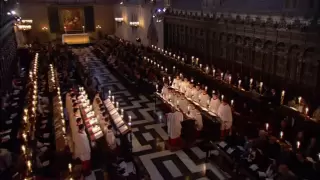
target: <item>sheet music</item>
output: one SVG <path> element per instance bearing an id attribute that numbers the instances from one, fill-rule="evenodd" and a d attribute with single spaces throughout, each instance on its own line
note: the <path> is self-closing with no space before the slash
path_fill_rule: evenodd
<path id="1" fill-rule="evenodd" d="M 118 110 L 114 108 L 114 109 L 110 111 L 110 115 L 113 116 L 113 114 L 118 113 L 117 111 Z"/>
<path id="2" fill-rule="evenodd" d="M 227 143 L 223 141 L 222 140 L 219 144 L 219 146 L 221 146 L 223 148 L 227 146 Z"/>
<path id="3" fill-rule="evenodd" d="M 123 125 L 123 126 L 119 128 L 120 133 L 122 133 L 126 131 L 127 129 L 128 131 L 128 127 L 125 125 Z"/>
<path id="4" fill-rule="evenodd" d="M 256 164 L 252 164 L 249 168 L 253 170 L 254 171 L 255 171 L 259 168 L 258 167 Z"/>

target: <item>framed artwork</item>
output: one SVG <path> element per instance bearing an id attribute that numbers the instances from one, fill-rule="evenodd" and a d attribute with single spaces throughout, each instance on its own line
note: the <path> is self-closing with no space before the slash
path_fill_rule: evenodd
<path id="1" fill-rule="evenodd" d="M 83 27 L 85 23 L 84 20 L 84 13 L 83 8 L 63 8 L 59 10 L 60 24 L 60 28 L 61 26 L 62 30 L 71 31 L 81 31 L 83 30 L 82 26 Z"/>

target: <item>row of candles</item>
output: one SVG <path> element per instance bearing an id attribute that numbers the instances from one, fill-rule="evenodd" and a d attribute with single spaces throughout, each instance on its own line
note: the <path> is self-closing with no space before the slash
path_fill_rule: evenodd
<path id="1" fill-rule="evenodd" d="M 58 102 L 58 106 L 60 107 L 54 107 L 53 110 L 54 110 L 53 114 L 56 115 L 60 116 L 59 119 L 60 119 L 60 123 L 58 124 L 62 124 L 62 130 L 64 134 L 65 145 L 67 141 L 66 134 L 66 126 L 63 111 L 63 105 L 61 97 L 60 85 L 59 81 L 58 74 L 55 67 L 51 64 L 50 65 L 50 70 L 48 76 L 51 81 L 49 81 L 49 89 L 50 91 L 50 85 L 53 89 L 51 90 L 56 90 L 57 92 Z M 72 172 L 72 165 L 70 162 L 68 165 L 68 170 L 71 175 Z M 57 110 L 59 110 L 59 112 L 54 112 Z M 70 180 L 74 179 L 71 177 L 70 177 Z M 55 117 L 54 119 L 56 119 Z"/>
<path id="2" fill-rule="evenodd" d="M 123 120 L 124 117 L 124 111 L 121 107 L 120 109 L 119 102 L 115 101 L 115 96 L 110 93 L 112 93 L 110 89 L 108 92 L 108 99 L 110 99 L 110 100 L 114 105 L 116 109 L 120 112 L 120 115 Z M 128 117 L 128 124 L 130 128 L 132 123 L 132 118 L 130 114 Z"/>
<path id="3" fill-rule="evenodd" d="M 156 50 L 165 55 L 169 55 L 170 57 L 174 59 L 179 61 L 180 60 L 180 56 L 175 56 L 177 55 L 170 53 L 172 52 L 167 52 L 167 51 L 156 46 L 152 45 L 152 47 L 155 51 Z M 199 62 L 199 58 L 192 56 L 191 58 L 192 64 L 197 66 Z M 282 90 L 280 100 L 281 105 L 283 105 L 284 102 L 285 92 L 286 91 Z M 262 94 L 263 90 L 264 83 L 260 81 L 259 86 L 258 84 L 260 94 Z M 158 64 L 154 61 L 146 57 L 143 58 L 149 62 L 153 63 L 153 64 L 158 66 L 159 69 L 160 65 L 161 64 Z M 250 92 L 253 88 L 253 85 L 254 79 L 250 77 L 249 84 Z M 232 78 L 231 74 L 230 74 L 227 79 L 227 83 L 230 84 L 231 84 L 232 80 Z M 238 80 L 238 82 L 237 87 L 242 90 L 242 85 L 241 87 L 242 80 Z M 208 65 L 207 65 L 205 69 L 206 74 L 210 74 L 210 69 Z M 306 106 L 303 113 L 307 115 L 308 115 L 309 111 L 309 108 L 307 107 Z M 215 68 L 212 68 L 212 76 L 215 77 L 216 77 L 216 72 Z M 220 75 L 221 80 L 223 80 L 224 75 L 223 71 Z M 300 106 L 302 97 L 299 97 L 298 99 L 298 103 Z M 202 69 L 202 65 L 200 62 L 199 67 L 201 71 Z M 173 72 L 175 72 L 175 66 L 173 66 Z M 163 66 L 161 66 L 161 70 L 163 70 Z M 182 62 L 184 62 L 184 60 L 182 57 Z M 167 68 L 165 68 L 166 73 L 167 72 Z"/>
<path id="4" fill-rule="evenodd" d="M 31 130 L 31 126 L 35 127 L 34 126 L 34 122 L 31 121 L 36 119 L 36 113 L 38 98 L 38 86 L 37 82 L 38 78 L 38 58 L 39 56 L 37 52 L 31 64 L 31 68 L 29 74 L 29 81 L 33 82 L 33 86 L 29 90 L 27 97 L 27 102 L 32 102 L 30 107 L 28 103 L 28 107 L 24 108 L 24 112 L 23 117 L 24 128 L 22 134 L 22 140 L 21 151 L 24 158 L 27 169 L 26 174 L 26 179 L 28 179 L 31 177 L 32 169 L 32 150 L 29 146 L 28 140 L 31 134 L 32 134 Z"/>
<path id="5" fill-rule="evenodd" d="M 301 142 L 300 141 L 296 141 L 296 149 L 299 150 L 301 145 Z M 280 140 L 285 140 L 283 139 L 284 137 L 284 132 L 282 131 L 281 130 L 279 136 Z M 270 128 L 269 123 L 266 123 L 265 125 L 265 129 L 268 133 L 270 129 L 268 128 Z M 320 153 L 318 153 L 318 157 L 320 161 Z"/>

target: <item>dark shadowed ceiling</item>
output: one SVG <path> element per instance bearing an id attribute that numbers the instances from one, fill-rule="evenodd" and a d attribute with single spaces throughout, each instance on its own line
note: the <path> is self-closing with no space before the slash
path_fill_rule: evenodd
<path id="1" fill-rule="evenodd" d="M 110 3 L 114 3 L 121 2 L 118 0 L 21 0 L 18 2 L 23 3 L 47 3 L 64 4 L 76 4 L 93 3 L 97 3 L 101 4 L 108 3 L 108 4 Z"/>

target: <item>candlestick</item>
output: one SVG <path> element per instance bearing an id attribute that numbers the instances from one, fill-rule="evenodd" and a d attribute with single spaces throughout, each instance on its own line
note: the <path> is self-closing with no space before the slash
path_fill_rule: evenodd
<path id="1" fill-rule="evenodd" d="M 206 73 L 210 72 L 209 71 L 209 67 L 207 65 L 206 67 Z"/>
<path id="2" fill-rule="evenodd" d="M 238 88 L 241 89 L 241 80 L 239 80 L 238 83 Z"/>
<path id="3" fill-rule="evenodd" d="M 85 32 L 85 26 L 82 26 L 83 32 L 84 34 Z"/>
<path id="4" fill-rule="evenodd" d="M 156 84 L 156 93 L 158 90 L 158 84 Z"/>
<path id="5" fill-rule="evenodd" d="M 177 59 L 180 60 L 180 56 L 178 56 Z"/>
<path id="6" fill-rule="evenodd" d="M 225 99 L 224 98 L 224 95 L 221 95 L 221 100 Z"/>
<path id="7" fill-rule="evenodd" d="M 301 103 L 301 99 L 303 98 L 299 97 L 298 98 L 298 103 L 300 106 Z"/>
<path id="8" fill-rule="evenodd" d="M 165 70 L 166 74 L 168 70 L 166 67 Z"/>
<path id="9" fill-rule="evenodd" d="M 180 72 L 180 78 L 184 77 L 183 76 L 182 72 L 181 74 Z"/>
<path id="10" fill-rule="evenodd" d="M 223 80 L 223 75 L 225 74 L 221 73 L 221 80 Z"/>
<path id="11" fill-rule="evenodd" d="M 215 77 L 215 69 L 213 69 L 213 77 Z"/>
<path id="12" fill-rule="evenodd" d="M 163 77 L 163 82 L 165 82 L 165 77 Z"/>
<path id="13" fill-rule="evenodd" d="M 27 164 L 28 170 L 31 171 L 31 161 L 29 160 L 28 159 Z"/>
<path id="14" fill-rule="evenodd" d="M 267 122 L 266 124 L 265 127 L 266 125 L 266 129 L 268 132 L 269 125 Z"/>
<path id="15" fill-rule="evenodd" d="M 205 87 L 205 91 L 207 91 L 208 87 L 206 85 Z"/>
<path id="16" fill-rule="evenodd" d="M 232 78 L 230 74 L 229 79 L 229 84 L 231 84 L 231 80 Z"/>
<path id="17" fill-rule="evenodd" d="M 184 62 L 184 58 L 182 58 L 182 62 Z"/>
<path id="18" fill-rule="evenodd" d="M 121 109 L 121 115 L 123 115 L 124 111 L 125 110 Z"/>
<path id="19" fill-rule="evenodd" d="M 116 102 L 116 108 L 120 107 L 119 106 L 119 102 Z"/>
<path id="20" fill-rule="evenodd" d="M 108 91 L 109 97 L 111 94 L 111 90 Z"/>
<path id="21" fill-rule="evenodd" d="M 231 100 L 231 106 L 235 105 L 234 104 L 234 100 Z"/>
<path id="22" fill-rule="evenodd" d="M 196 58 L 196 65 L 198 65 L 199 58 Z"/>
<path id="23" fill-rule="evenodd" d="M 202 64 L 199 65 L 200 69 L 202 69 Z"/>
<path id="24" fill-rule="evenodd" d="M 163 66 L 161 66 L 161 70 L 163 70 Z"/>
<path id="25" fill-rule="evenodd" d="M 308 112 L 309 110 L 307 106 L 305 109 L 305 113 L 308 117 Z"/>
<path id="26" fill-rule="evenodd" d="M 300 141 L 297 141 L 297 149 L 301 148 L 300 147 Z"/>
<path id="27" fill-rule="evenodd" d="M 194 81 L 192 77 L 191 82 L 192 84 Z"/>
<path id="28" fill-rule="evenodd" d="M 69 172 L 72 172 L 72 166 L 70 162 L 68 165 Z"/>
<path id="29" fill-rule="evenodd" d="M 263 82 L 260 82 L 260 95 L 262 92 L 263 86 Z"/>
<path id="30" fill-rule="evenodd" d="M 281 130 L 280 135 L 280 139 L 284 138 L 283 137 L 283 132 Z"/>
<path id="31" fill-rule="evenodd" d="M 283 104 L 285 93 L 284 89 L 281 94 L 281 98 L 280 100 L 281 106 Z"/>
<path id="32" fill-rule="evenodd" d="M 67 30 L 65 25 L 64 27 L 64 30 L 67 35 Z"/>
<path id="33" fill-rule="evenodd" d="M 26 152 L 26 148 L 24 144 L 23 146 L 22 144 L 21 149 L 24 155 Z"/>
<path id="34" fill-rule="evenodd" d="M 174 59 L 176 56 L 174 53 L 173 55 Z"/>

